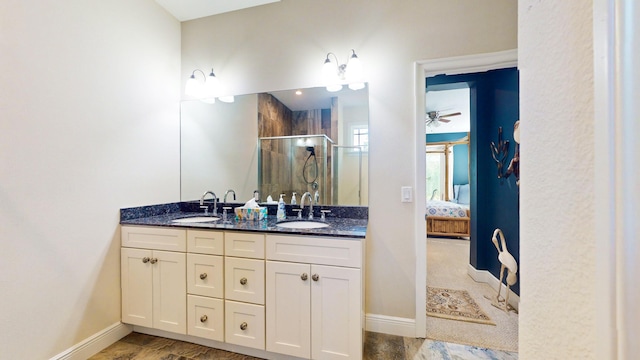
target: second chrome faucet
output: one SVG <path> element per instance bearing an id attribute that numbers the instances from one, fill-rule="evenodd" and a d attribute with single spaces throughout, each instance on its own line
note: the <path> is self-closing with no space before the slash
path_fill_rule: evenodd
<path id="1" fill-rule="evenodd" d="M 309 212 L 308 219 L 311 220 L 313 219 L 313 202 L 314 202 L 311 194 L 309 193 L 311 192 L 306 192 L 302 195 L 300 203 L 300 208 L 303 209 L 304 207 L 305 202 L 305 198 L 307 198 L 308 196 L 309 202 Z"/>

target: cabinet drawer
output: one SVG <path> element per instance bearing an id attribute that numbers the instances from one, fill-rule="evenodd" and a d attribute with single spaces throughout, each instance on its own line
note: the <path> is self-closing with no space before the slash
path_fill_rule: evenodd
<path id="1" fill-rule="evenodd" d="M 259 304 L 264 304 L 264 293 L 265 289 L 264 284 L 265 275 L 264 260 L 250 259 L 241 258 L 225 257 L 225 297 L 226 299 Z"/>
<path id="2" fill-rule="evenodd" d="M 183 229 L 175 229 L 151 227 L 122 226 L 121 233 L 122 246 L 127 247 L 151 249 L 186 252 L 186 231 Z"/>
<path id="3" fill-rule="evenodd" d="M 251 258 L 264 259 L 265 250 L 264 249 L 264 235 L 260 234 L 236 232 L 225 232 L 225 255 L 229 256 Z"/>
<path id="4" fill-rule="evenodd" d="M 225 301 L 225 341 L 228 343 L 265 350 L 265 317 L 264 306 L 260 305 L 249 304 L 230 301 Z"/>
<path id="5" fill-rule="evenodd" d="M 362 260 L 362 245 L 360 240 L 356 239 L 342 239 L 338 240 L 333 238 L 289 236 L 277 235 L 267 235 L 266 242 L 266 259 L 273 260 L 299 262 L 315 264 L 351 267 L 361 268 Z"/>
<path id="6" fill-rule="evenodd" d="M 209 231 L 187 230 L 187 252 L 215 255 L 224 255 L 224 233 L 220 231 Z"/>
<path id="7" fill-rule="evenodd" d="M 224 341 L 224 301 L 221 299 L 217 299 L 192 295 L 188 295 L 187 301 L 188 307 L 188 334 L 217 341 Z"/>
<path id="8" fill-rule="evenodd" d="M 187 253 L 187 289 L 188 293 L 198 295 L 222 298 L 224 294 L 224 270 L 223 263 L 223 256 L 195 254 Z"/>

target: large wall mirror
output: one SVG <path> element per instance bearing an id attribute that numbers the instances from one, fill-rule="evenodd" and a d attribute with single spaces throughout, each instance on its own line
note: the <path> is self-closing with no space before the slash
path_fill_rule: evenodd
<path id="1" fill-rule="evenodd" d="M 206 190 L 213 190 L 222 201 L 228 192 L 226 201 L 244 203 L 255 195 L 257 189 L 262 203 L 270 196 L 276 201 L 282 192 L 286 202 L 290 204 L 292 193 L 297 193 L 298 204 L 304 192 L 309 192 L 316 203 L 327 205 L 368 205 L 368 88 L 354 91 L 347 88 L 337 92 L 329 92 L 320 87 L 235 96 L 234 103 L 218 102 L 211 104 L 195 100 L 181 102 L 181 201 L 198 200 Z"/>

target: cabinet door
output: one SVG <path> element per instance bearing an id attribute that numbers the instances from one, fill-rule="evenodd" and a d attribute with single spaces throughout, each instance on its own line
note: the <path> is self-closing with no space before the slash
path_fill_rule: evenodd
<path id="1" fill-rule="evenodd" d="M 153 327 L 157 329 L 164 330 L 176 333 L 186 334 L 186 254 L 182 253 L 162 251 L 153 251 L 153 259 L 155 263 L 153 265 Z"/>
<path id="2" fill-rule="evenodd" d="M 153 307 L 152 278 L 152 265 L 150 261 L 152 257 L 152 251 L 150 250 L 127 248 L 121 248 L 121 276 L 122 320 L 125 323 L 149 327 L 153 325 L 152 311 Z"/>
<path id="3" fill-rule="evenodd" d="M 311 280 L 310 265 L 306 264 L 267 261 L 266 266 L 266 332 L 267 342 L 266 347 L 268 351 L 306 358 L 310 358 L 311 342 L 310 332 L 311 328 L 310 319 L 310 284 Z"/>
<path id="4" fill-rule="evenodd" d="M 311 265 L 311 317 L 312 359 L 361 359 L 362 355 L 361 298 L 361 274 L 359 269 L 316 265 Z"/>

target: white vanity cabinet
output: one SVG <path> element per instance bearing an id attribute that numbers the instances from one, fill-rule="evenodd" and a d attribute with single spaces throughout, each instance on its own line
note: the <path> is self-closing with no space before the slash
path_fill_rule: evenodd
<path id="1" fill-rule="evenodd" d="M 264 304 L 265 284 L 265 235 L 261 233 L 235 232 L 225 232 L 225 342 L 232 344 L 265 350 L 265 308 Z"/>
<path id="2" fill-rule="evenodd" d="M 121 230 L 122 239 L 121 260 L 122 321 L 129 324 L 143 326 L 186 335 L 186 283 L 185 279 L 186 249 L 185 230 L 165 229 L 129 226 L 123 226 Z"/>
<path id="3" fill-rule="evenodd" d="M 220 231 L 206 231 L 186 229 L 187 239 L 187 263 L 186 267 L 187 293 L 187 334 L 199 337 L 224 342 L 224 233 Z"/>
<path id="4" fill-rule="evenodd" d="M 262 357 L 276 359 L 286 355 L 304 359 L 362 359 L 364 314 L 363 267 L 364 239 L 296 235 L 269 232 L 182 228 L 136 225 L 122 225 L 121 230 L 122 237 L 121 260 L 122 322 L 140 327 L 135 330 L 155 335 L 172 337 L 171 333 L 178 333 L 193 341 L 235 352 L 257 354 Z"/>
<path id="5" fill-rule="evenodd" d="M 305 358 L 316 359 L 361 359 L 362 355 L 363 304 L 362 277 L 362 242 L 357 239 L 341 239 L 277 235 L 266 235 L 266 317 L 267 351 Z"/>

